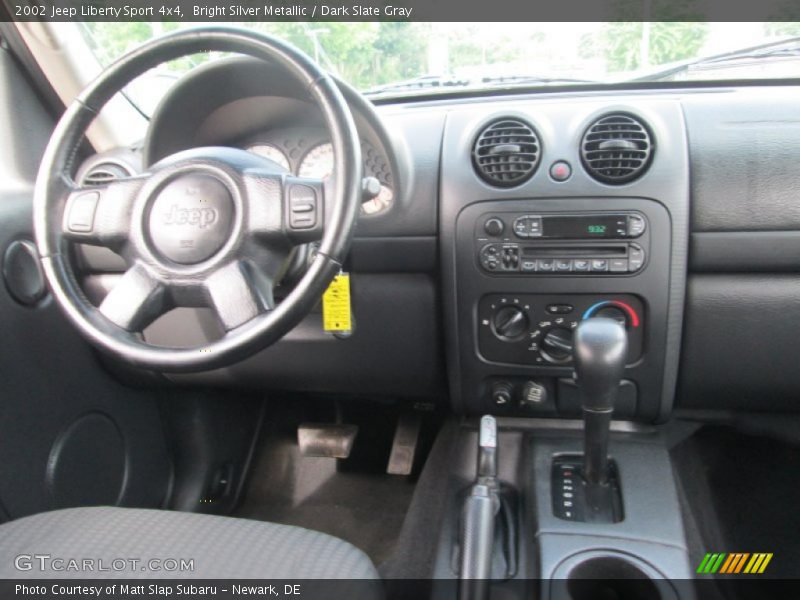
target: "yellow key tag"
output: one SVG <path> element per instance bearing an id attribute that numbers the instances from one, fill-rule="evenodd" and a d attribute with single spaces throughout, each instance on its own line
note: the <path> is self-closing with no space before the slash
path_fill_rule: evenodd
<path id="1" fill-rule="evenodd" d="M 350 278 L 349 273 L 339 273 L 330 284 L 324 294 L 322 299 L 323 317 L 323 329 L 327 332 L 348 332 L 352 330 L 351 317 Z"/>

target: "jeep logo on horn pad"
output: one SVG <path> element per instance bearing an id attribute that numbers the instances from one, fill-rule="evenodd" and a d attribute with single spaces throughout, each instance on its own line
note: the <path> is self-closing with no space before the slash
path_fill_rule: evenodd
<path id="1" fill-rule="evenodd" d="M 164 225 L 196 225 L 202 229 L 214 223 L 218 218 L 219 214 L 217 210 L 213 208 L 180 208 L 177 204 L 173 204 L 170 211 L 165 216 Z"/>
<path id="2" fill-rule="evenodd" d="M 149 237 L 157 253 L 170 261 L 181 264 L 194 264 L 206 260 L 219 251 L 229 237 L 233 220 L 234 206 L 229 190 L 221 181 L 210 175 L 193 174 L 179 177 L 173 180 L 159 192 L 150 209 L 148 224 Z"/>

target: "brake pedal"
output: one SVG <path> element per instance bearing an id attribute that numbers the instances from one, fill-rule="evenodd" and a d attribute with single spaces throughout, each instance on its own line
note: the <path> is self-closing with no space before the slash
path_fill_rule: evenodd
<path id="1" fill-rule="evenodd" d="M 298 428 L 298 442 L 301 454 L 308 457 L 322 457 L 344 459 L 348 458 L 351 452 L 355 438 L 358 432 L 358 426 L 345 424 L 302 423 Z"/>
<path id="2" fill-rule="evenodd" d="M 390 456 L 387 468 L 387 473 L 397 475 L 409 475 L 412 471 L 421 425 L 421 418 L 415 414 L 405 414 L 400 416 L 398 420 Z"/>

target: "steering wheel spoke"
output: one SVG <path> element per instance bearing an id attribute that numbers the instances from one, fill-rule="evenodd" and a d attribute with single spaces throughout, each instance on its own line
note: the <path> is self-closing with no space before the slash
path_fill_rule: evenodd
<path id="1" fill-rule="evenodd" d="M 272 282 L 259 270 L 246 261 L 234 261 L 210 275 L 205 282 L 209 302 L 226 331 L 230 331 L 246 323 L 274 307 L 273 290 Z"/>
<path id="2" fill-rule="evenodd" d="M 263 241 L 266 245 L 287 244 L 294 246 L 320 240 L 324 232 L 325 220 L 325 180 L 313 178 L 304 178 L 281 174 L 252 172 L 245 173 L 246 187 L 248 191 L 248 232 L 258 241 Z"/>
<path id="3" fill-rule="evenodd" d="M 134 201 L 144 182 L 144 177 L 121 179 L 102 187 L 74 188 L 67 193 L 62 230 L 65 237 L 74 241 L 119 250 L 128 240 Z"/>
<path id="4" fill-rule="evenodd" d="M 140 263 L 135 263 L 120 279 L 100 304 L 99 311 L 108 319 L 121 328 L 133 332 L 140 331 L 165 312 L 169 306 L 169 301 L 166 288 L 159 279 L 152 274 Z"/>

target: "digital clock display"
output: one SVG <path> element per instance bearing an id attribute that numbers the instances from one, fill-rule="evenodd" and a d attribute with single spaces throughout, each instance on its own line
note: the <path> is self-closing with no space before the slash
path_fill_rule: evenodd
<path id="1" fill-rule="evenodd" d="M 543 217 L 543 237 L 548 238 L 575 239 L 593 238 L 616 239 L 625 237 L 627 226 L 627 216 L 623 214 L 609 214 L 605 215 L 556 215 Z"/>

